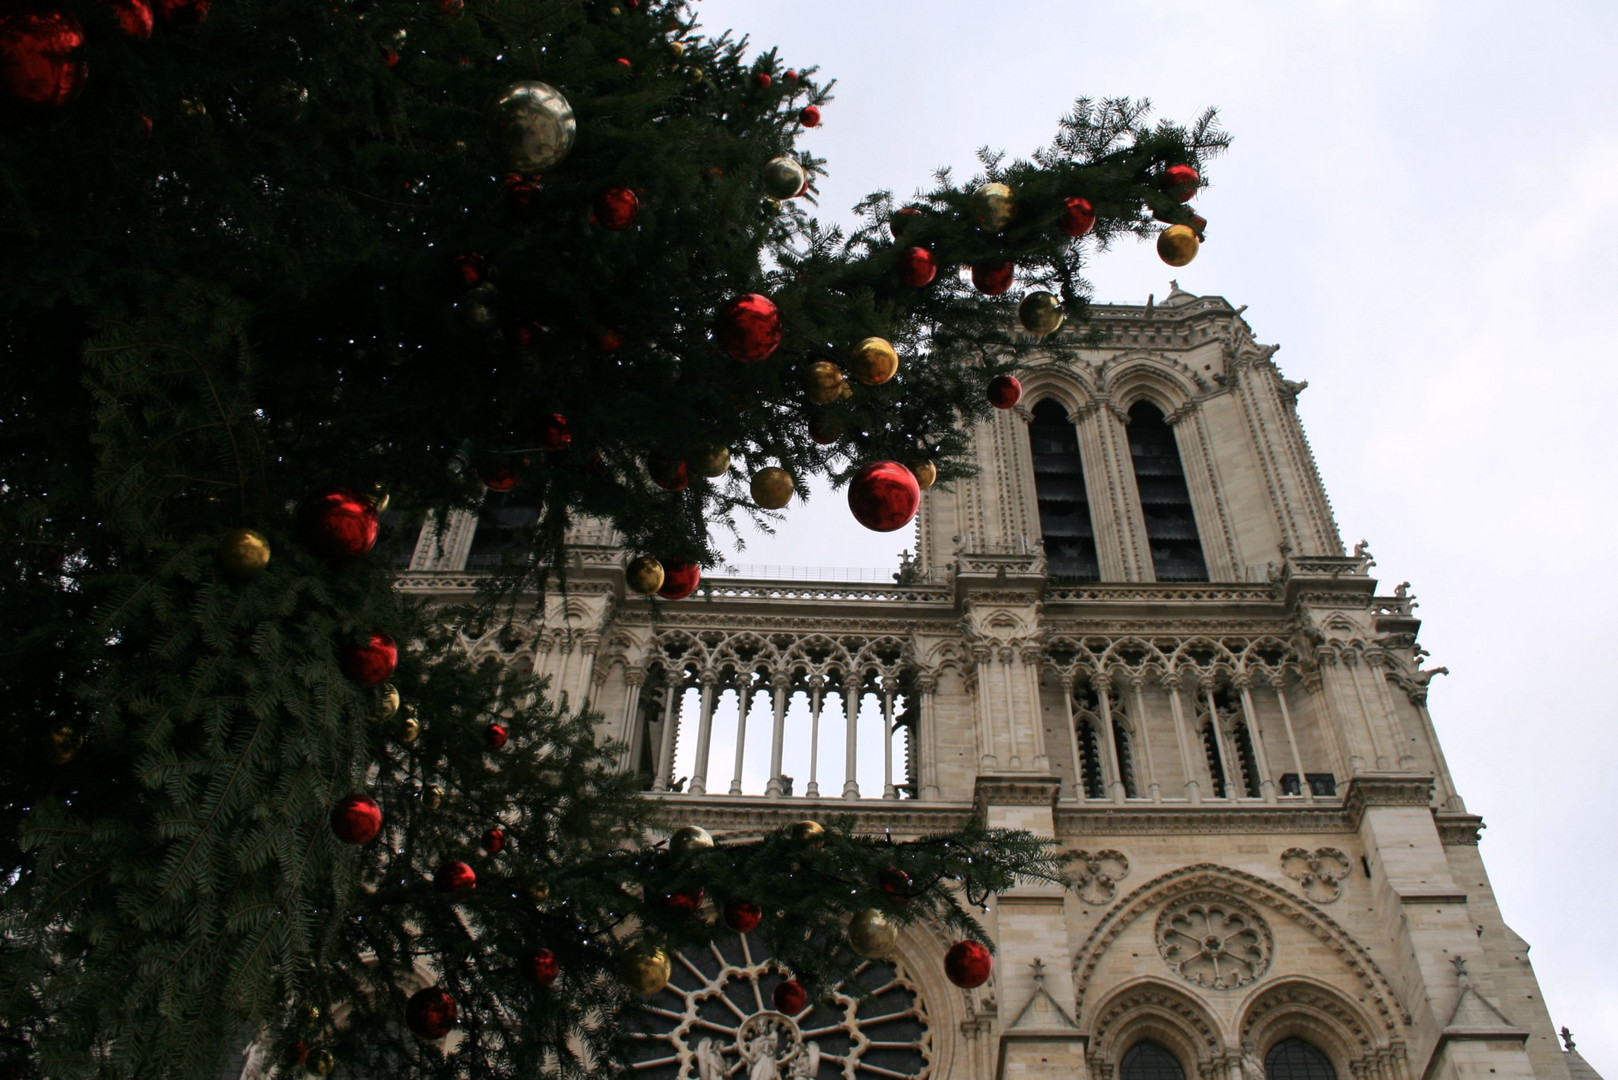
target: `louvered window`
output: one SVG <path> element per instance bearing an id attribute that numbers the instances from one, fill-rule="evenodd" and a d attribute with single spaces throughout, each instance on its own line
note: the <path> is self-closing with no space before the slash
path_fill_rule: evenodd
<path id="1" fill-rule="evenodd" d="M 1029 430 L 1038 508 L 1049 574 L 1053 577 L 1084 581 L 1099 581 L 1099 566 L 1077 434 L 1064 406 L 1048 398 L 1035 405 Z"/>
<path id="2" fill-rule="evenodd" d="M 1266 1080 L 1336 1080 L 1335 1069 L 1325 1054 L 1313 1045 L 1299 1038 L 1293 1037 L 1283 1040 L 1275 1045 L 1266 1056 L 1265 1063 Z"/>
<path id="3" fill-rule="evenodd" d="M 1128 435 L 1144 520 L 1157 580 L 1167 582 L 1209 580 L 1191 501 L 1174 433 L 1156 406 L 1143 400 L 1129 409 Z"/>
<path id="4" fill-rule="evenodd" d="M 1155 1042 L 1143 1041 L 1134 1045 L 1124 1056 L 1119 1068 L 1119 1080 L 1184 1080 L 1185 1074 L 1180 1062 L 1167 1050 Z"/>

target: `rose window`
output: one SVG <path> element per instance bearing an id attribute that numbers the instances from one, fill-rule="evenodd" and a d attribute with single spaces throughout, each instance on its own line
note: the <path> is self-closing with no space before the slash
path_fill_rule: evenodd
<path id="1" fill-rule="evenodd" d="M 1252 909 L 1224 898 L 1214 902 L 1187 898 L 1165 909 L 1159 916 L 1156 929 L 1157 944 L 1164 961 L 1181 976 L 1194 984 L 1213 989 L 1232 989 L 1252 983 L 1268 969 L 1272 947 L 1271 933 L 1262 918 Z"/>
<path id="2" fill-rule="evenodd" d="M 868 1080 L 929 1077 L 932 1063 L 932 1046 L 926 1015 L 915 988 L 895 962 L 865 962 L 857 971 L 858 992 L 840 983 L 825 1001 L 816 1000 L 795 1016 L 775 1011 L 771 995 L 785 977 L 745 934 L 673 956 L 671 983 L 646 1001 L 644 1029 L 633 1034 L 636 1080 Z"/>

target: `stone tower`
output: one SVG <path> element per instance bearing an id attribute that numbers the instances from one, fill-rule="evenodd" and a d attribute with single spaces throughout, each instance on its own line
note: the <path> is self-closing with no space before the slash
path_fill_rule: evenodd
<path id="1" fill-rule="evenodd" d="M 669 800 L 678 819 L 741 838 L 806 817 L 852 814 L 862 829 L 904 836 L 956 828 L 972 817 L 1049 836 L 1077 854 L 1075 891 L 1026 889 L 997 896 L 984 918 L 998 945 L 995 976 L 984 988 L 962 992 L 943 979 L 941 931 L 908 929 L 893 960 L 864 974 L 875 1001 L 782 1018 L 768 1007 L 777 973 L 746 939 L 679 961 L 672 986 L 650 1001 L 660 1028 L 643 1041 L 646 1080 L 809 1077 L 1068 1078 L 1112 1080 L 1414 1080 L 1570 1076 L 1521 940 L 1503 921 L 1478 852 L 1480 827 L 1451 782 L 1426 706 L 1428 680 L 1408 587 L 1379 591 L 1364 543 L 1345 551 L 1294 406 L 1299 392 L 1227 301 L 1174 290 L 1161 305 L 1097 307 L 1104 347 L 1080 347 L 1056 334 L 1022 370 L 1023 402 L 973 430 L 979 476 L 924 496 L 916 558 L 891 582 L 714 577 L 695 598 L 654 606 L 623 589 L 624 553 L 605 529 L 577 535 L 567 595 L 552 600 L 516 650 L 574 704 L 588 699 L 654 797 Z M 523 508 L 500 505 L 419 542 L 406 587 L 448 598 L 466 590 Z M 511 638 L 469 643 L 511 656 Z"/>

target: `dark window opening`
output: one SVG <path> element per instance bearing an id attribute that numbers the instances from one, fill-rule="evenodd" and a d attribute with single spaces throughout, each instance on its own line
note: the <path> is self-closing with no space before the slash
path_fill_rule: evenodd
<path id="1" fill-rule="evenodd" d="M 1214 722 L 1208 721 L 1202 725 L 1201 734 L 1208 765 L 1213 794 L 1217 798 L 1225 798 L 1227 793 L 1225 771 Z"/>
<path id="2" fill-rule="evenodd" d="M 1265 1057 L 1266 1080 L 1336 1080 L 1335 1069 L 1325 1054 L 1312 1044 L 1295 1037 L 1289 1037 L 1276 1044 Z"/>
<path id="3" fill-rule="evenodd" d="M 1260 774 L 1249 730 L 1245 723 L 1238 722 L 1233 730 L 1234 752 L 1242 786 L 1247 796 L 1253 798 L 1260 797 Z"/>
<path id="4" fill-rule="evenodd" d="M 1115 719 L 1113 725 L 1114 741 L 1117 753 L 1120 778 L 1127 798 L 1136 798 L 1139 794 L 1134 774 L 1133 755 L 1129 734 Z"/>
<path id="5" fill-rule="evenodd" d="M 1096 729 L 1088 718 L 1077 720 L 1077 738 L 1080 755 L 1080 778 L 1085 796 L 1094 800 L 1106 797 L 1104 778 L 1100 760 L 1100 751 Z"/>
<path id="6" fill-rule="evenodd" d="M 1050 398 L 1035 404 L 1029 429 L 1035 485 L 1048 574 L 1052 577 L 1083 581 L 1099 581 L 1099 565 L 1077 434 L 1065 408 Z"/>
<path id="7" fill-rule="evenodd" d="M 1311 773 L 1304 776 L 1304 781 L 1308 784 L 1311 794 L 1317 797 L 1336 797 L 1335 775 L 1327 773 Z M 1297 773 L 1287 773 L 1280 776 L 1281 794 L 1297 796 L 1302 794 L 1299 777 Z"/>
<path id="8" fill-rule="evenodd" d="M 1208 581 L 1208 575 L 1188 489 L 1173 429 L 1167 423 L 1160 409 L 1143 400 L 1129 409 L 1128 435 L 1143 515 L 1157 581 Z"/>
<path id="9" fill-rule="evenodd" d="M 496 568 L 507 562 L 519 562 L 531 546 L 533 530 L 537 522 L 539 507 L 527 496 L 517 492 L 498 493 L 489 492 L 481 508 L 468 555 L 466 570 Z"/>
<path id="10" fill-rule="evenodd" d="M 1156 1042 L 1144 1041 L 1134 1045 L 1124 1056 L 1119 1067 L 1119 1080 L 1184 1080 L 1184 1070 L 1177 1058 Z"/>

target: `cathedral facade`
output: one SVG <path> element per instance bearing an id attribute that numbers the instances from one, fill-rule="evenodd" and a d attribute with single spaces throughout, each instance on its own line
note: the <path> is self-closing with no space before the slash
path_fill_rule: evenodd
<path id="1" fill-rule="evenodd" d="M 1096 307 L 1106 345 L 1082 348 L 1055 334 L 1021 371 L 1024 400 L 974 429 L 977 476 L 924 494 L 915 556 L 890 583 L 713 576 L 690 600 L 653 603 L 624 589 L 625 553 L 607 530 L 579 530 L 566 588 L 527 629 L 519 653 L 575 706 L 587 701 L 675 820 L 741 839 L 803 819 L 851 815 L 860 830 L 903 837 L 953 829 L 973 818 L 1050 837 L 1073 854 L 1074 889 L 1027 888 L 996 896 L 981 917 L 998 947 L 991 981 L 963 992 L 944 978 L 942 928 L 907 927 L 892 958 L 862 971 L 865 999 L 845 992 L 794 1017 L 772 1009 L 777 970 L 745 937 L 678 960 L 670 987 L 654 997 L 638 1070 L 647 1080 L 857 1078 L 1144 1080 L 1570 1080 L 1595 1076 L 1558 1044 L 1522 940 L 1504 923 L 1478 851 L 1481 825 L 1452 783 L 1427 708 L 1428 679 L 1409 587 L 1379 588 L 1365 544 L 1345 550 L 1294 406 L 1299 393 L 1231 304 L 1174 290 L 1161 305 Z M 404 587 L 448 600 L 463 595 L 498 553 L 516 508 L 492 507 L 418 543 Z"/>

